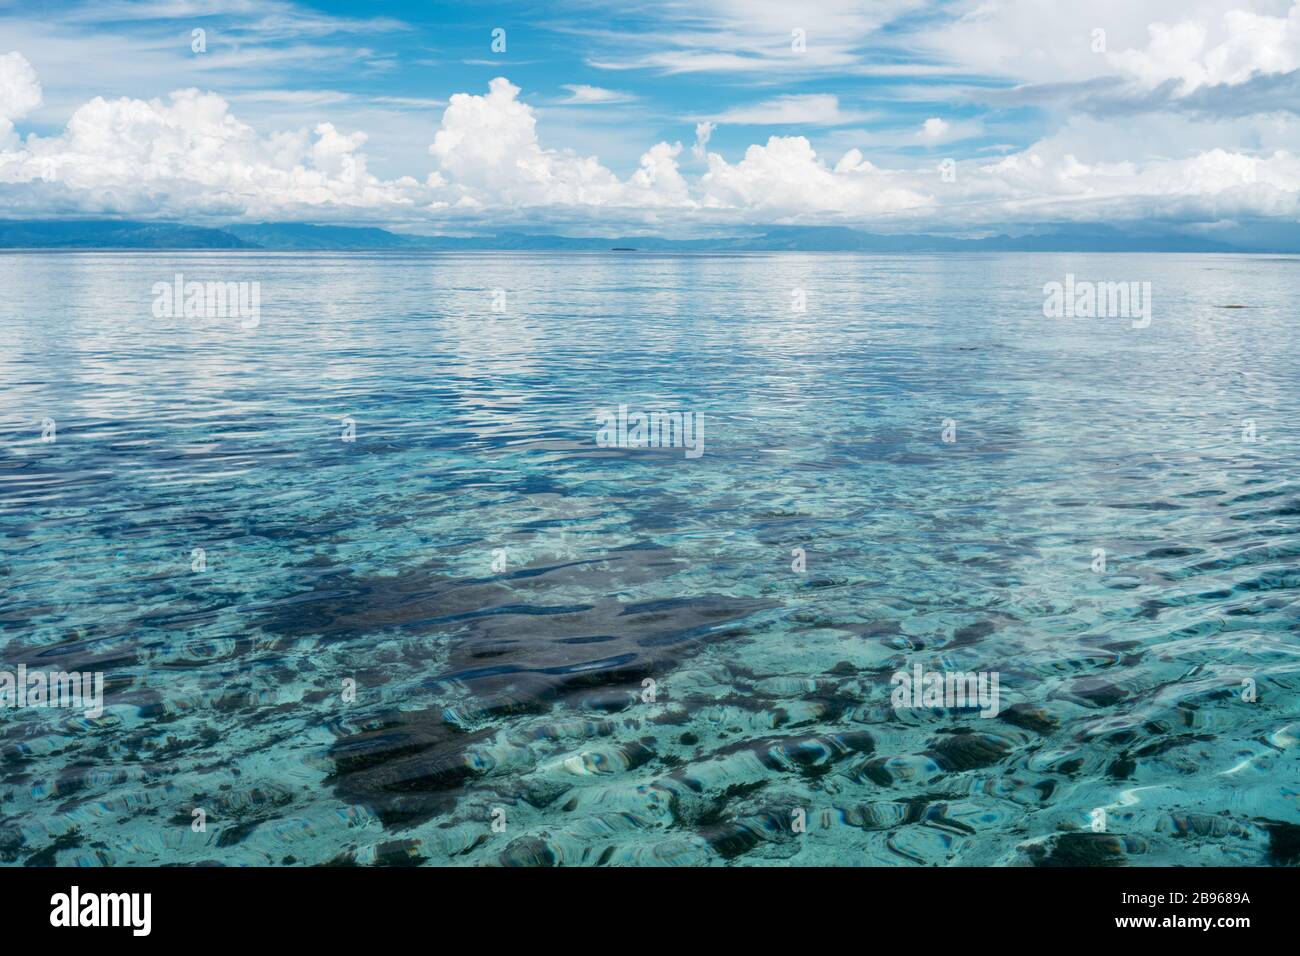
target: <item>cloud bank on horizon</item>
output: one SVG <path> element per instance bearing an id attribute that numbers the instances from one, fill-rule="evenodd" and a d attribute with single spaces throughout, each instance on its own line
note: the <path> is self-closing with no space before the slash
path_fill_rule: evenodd
<path id="1" fill-rule="evenodd" d="M 67 4 L 38 23 L 0 2 L 0 215 L 28 218 L 85 215 L 232 221 L 383 222 L 431 232 L 521 225 L 620 232 L 632 227 L 678 235 L 750 224 L 799 223 L 967 232 L 1043 222 L 1166 223 L 1206 233 L 1254 222 L 1295 223 L 1300 215 L 1300 3 L 1241 0 L 1114 2 L 863 0 L 813 0 L 797 5 L 738 0 L 686 5 L 664 0 L 625 11 L 617 5 L 575 0 L 527 22 L 507 5 L 464 8 L 390 4 L 392 16 L 364 19 L 361 4 L 238 0 L 122 0 Z"/>

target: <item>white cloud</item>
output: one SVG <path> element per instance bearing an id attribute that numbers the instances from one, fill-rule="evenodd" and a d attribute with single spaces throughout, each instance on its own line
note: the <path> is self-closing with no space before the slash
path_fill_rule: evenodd
<path id="1" fill-rule="evenodd" d="M 246 15 L 257 18 L 250 21 L 248 31 L 262 33 L 273 39 L 302 36 L 324 36 L 336 33 L 352 33 L 409 29 L 405 23 L 389 18 L 356 19 L 322 14 L 303 6 L 277 0 L 152 0 L 97 0 L 97 2 L 66 11 L 62 17 L 68 21 L 94 24 L 167 20 L 187 20 L 233 15 Z"/>
<path id="2" fill-rule="evenodd" d="M 352 99 L 350 94 L 333 90 L 253 90 L 232 94 L 229 98 L 240 103 L 265 103 L 280 104 L 298 107 L 312 107 L 346 102 Z"/>
<path id="3" fill-rule="evenodd" d="M 779 96 L 759 103 L 734 108 L 707 118 L 710 122 L 740 125 L 797 125 L 830 126 L 856 122 L 866 118 L 866 114 L 841 111 L 837 96 L 830 94 L 803 94 Z"/>
<path id="4" fill-rule="evenodd" d="M 4 145 L 13 138 L 13 121 L 22 118 L 42 104 L 42 90 L 35 71 L 31 65 L 21 53 L 16 51 L 0 56 L 0 147 Z"/>
<path id="5" fill-rule="evenodd" d="M 635 98 L 629 94 L 599 87 L 581 84 L 566 84 L 562 87 L 570 92 L 570 96 L 561 102 L 561 105 L 588 105 L 621 103 L 630 101 Z"/>
<path id="6" fill-rule="evenodd" d="M 1239 84 L 1254 74 L 1276 74 L 1300 68 L 1300 3 L 1288 4 L 1280 0 L 1091 0 L 1086 4 L 1032 0 L 966 0 L 955 7 L 958 15 L 945 21 L 923 23 L 909 38 L 915 52 L 932 56 L 949 67 L 1035 84 L 1077 83 L 1102 78 L 1120 78 L 1149 89 L 1174 80 L 1184 95 L 1204 85 Z"/>
<path id="7" fill-rule="evenodd" d="M 932 117 L 925 120 L 918 135 L 924 138 L 932 140 L 936 140 L 942 137 L 950 128 L 950 124 L 938 117 Z"/>
<path id="8" fill-rule="evenodd" d="M 706 207 L 742 210 L 755 220 L 800 218 L 819 213 L 850 217 L 873 217 L 920 209 L 930 204 L 928 197 L 898 181 L 902 178 L 878 169 L 853 150 L 832 169 L 824 165 L 807 139 L 801 136 L 785 137 L 772 136 L 765 145 L 751 145 L 740 162 L 733 165 L 714 152 L 708 155 L 708 172 L 702 176 L 699 185 Z"/>
<path id="9" fill-rule="evenodd" d="M 367 172 L 365 158 L 359 151 L 365 140 L 364 133 L 344 134 L 328 123 L 318 124 L 310 135 L 306 130 L 263 137 L 229 113 L 227 102 L 219 96 L 192 89 L 173 92 L 168 101 L 94 98 L 74 112 L 63 134 L 55 137 L 30 137 L 20 147 L 0 152 L 0 183 L 28 183 L 55 205 L 65 204 L 72 195 L 83 209 L 110 212 L 143 212 L 183 216 L 218 214 L 273 215 L 310 207 L 392 208 L 416 202 L 417 184 L 411 179 L 383 182 Z"/>
<path id="10" fill-rule="evenodd" d="M 695 129 L 695 142 L 692 148 L 692 153 L 697 159 L 704 160 L 707 155 L 707 146 L 716 128 L 714 123 L 706 121 L 696 123 Z"/>
<path id="11" fill-rule="evenodd" d="M 1083 119 L 1072 121 L 1060 133 L 992 163 L 971 162 L 960 164 L 956 182 L 945 186 L 951 194 L 946 213 L 956 219 L 1043 221 L 1051 219 L 1129 221 L 1157 218 L 1214 220 L 1263 216 L 1295 218 L 1300 212 L 1300 157 L 1295 150 L 1275 149 L 1262 156 L 1217 146 L 1197 150 L 1188 156 L 1139 159 L 1093 158 L 1093 144 L 1110 128 L 1100 120 Z"/>
<path id="12" fill-rule="evenodd" d="M 1212 22 L 1188 20 L 1173 24 L 1153 23 L 1148 27 L 1150 39 L 1145 49 L 1129 49 L 1110 55 L 1110 62 L 1149 88 L 1169 80 L 1178 80 L 1181 95 L 1206 85 L 1237 85 L 1257 74 L 1273 74 L 1293 71 L 1300 66 L 1300 6 L 1299 2 L 1283 17 L 1256 14 L 1248 10 L 1230 10 L 1222 16 L 1219 42 L 1210 42 Z"/>
<path id="13" fill-rule="evenodd" d="M 518 98 L 520 90 L 503 77 L 492 79 L 487 95 L 453 94 L 429 151 L 439 164 L 438 175 L 457 203 L 468 199 L 482 206 L 653 206 L 690 202 L 675 162 L 682 147 L 660 143 L 644 154 L 638 170 L 628 182 L 622 182 L 594 156 L 582 156 L 572 151 L 542 148 L 537 136 L 535 110 Z"/>
<path id="14" fill-rule="evenodd" d="M 639 169 L 632 176 L 631 183 L 632 189 L 643 191 L 644 201 L 658 205 L 677 205 L 687 207 L 694 205 L 691 199 L 688 184 L 679 172 L 676 160 L 683 148 L 680 143 L 670 144 L 662 142 L 653 147 L 642 156 Z M 629 197 L 635 202 L 638 196 Z"/>
<path id="15" fill-rule="evenodd" d="M 615 198 L 620 186 L 616 177 L 593 157 L 582 157 L 570 152 L 543 149 L 537 139 L 535 113 L 531 107 L 518 99 L 519 89 L 502 76 L 491 81 L 487 96 L 459 93 L 452 96 L 429 152 L 438 161 L 440 174 L 478 201 L 494 197 L 503 202 L 525 204 L 602 204 Z"/>
<path id="16" fill-rule="evenodd" d="M 651 0 L 638 8 L 644 18 L 663 25 L 660 29 L 635 32 L 585 31 L 603 42 L 604 50 L 590 59 L 592 65 L 606 69 L 653 69 L 666 73 L 802 73 L 859 67 L 861 50 L 874 40 L 881 28 L 899 16 L 927 7 L 926 0 L 805 0 L 794 7 L 784 0 L 715 0 L 707 4 L 688 4 L 673 0 Z M 803 47 L 795 49 L 795 30 L 802 31 Z"/>
<path id="17" fill-rule="evenodd" d="M 715 124 L 699 121 L 691 151 L 705 165 L 702 173 L 683 176 L 681 143 L 659 142 L 644 151 L 636 167 L 623 179 L 594 156 L 542 145 L 536 112 L 507 79 L 498 76 L 482 94 L 456 93 L 448 102 L 428 151 L 433 166 L 422 183 L 410 177 L 382 179 L 368 170 L 365 133 L 328 122 L 263 134 L 233 114 L 224 97 L 194 89 L 175 91 L 166 100 L 94 97 L 76 109 L 60 135 L 17 137 L 9 125 L 0 147 L 0 186 L 8 208 L 32 215 L 79 210 L 190 219 L 213 217 L 348 219 L 496 224 L 528 217 L 620 227 L 632 222 L 691 223 L 850 222 L 867 226 L 885 219 L 921 228 L 934 223 L 977 225 L 1056 218 L 1121 220 L 1163 215 L 1210 221 L 1238 216 L 1296 217 L 1300 210 L 1300 118 L 1287 115 L 1256 121 L 1201 122 L 1170 114 L 1143 119 L 1141 137 L 1124 118 L 1075 117 L 1039 142 L 992 162 L 986 159 L 962 161 L 955 183 L 941 181 L 930 158 L 906 169 L 883 169 L 852 147 L 831 166 L 804 136 L 772 136 L 733 162 L 709 148 Z M 0 55 L 0 120 L 11 125 L 41 103 L 40 81 L 22 54 Z M 1199 58 L 1225 83 L 1241 73 L 1232 56 L 1211 56 L 1203 46 Z M 920 129 L 936 141 L 958 135 L 962 124 L 932 117 Z M 919 136 L 914 126 L 896 131 L 900 138 Z M 1162 155 L 1136 149 L 1154 143 Z"/>

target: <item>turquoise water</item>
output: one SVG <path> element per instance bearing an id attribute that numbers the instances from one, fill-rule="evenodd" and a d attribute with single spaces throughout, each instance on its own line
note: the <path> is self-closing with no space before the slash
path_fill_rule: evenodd
<path id="1" fill-rule="evenodd" d="M 1300 851 L 1300 570 L 1300 372 L 1295 359 L 1300 259 L 1277 257 L 1090 255 L 863 256 L 87 254 L 0 255 L 0 666 L 103 672 L 105 712 L 0 708 L 0 859 L 8 863 L 771 865 L 1292 864 Z M 181 272 L 187 279 L 260 282 L 261 322 L 153 317 L 151 288 Z M 1153 320 L 1044 318 L 1043 283 L 1079 279 L 1152 282 Z M 925 671 L 998 673 L 1002 704 L 995 718 L 960 707 L 894 708 L 891 675 L 920 664 Z M 706 450 L 599 446 L 597 411 L 619 407 L 702 414 Z"/>

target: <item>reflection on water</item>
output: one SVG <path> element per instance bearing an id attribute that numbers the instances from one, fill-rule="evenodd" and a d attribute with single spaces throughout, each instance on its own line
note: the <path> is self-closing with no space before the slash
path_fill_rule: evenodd
<path id="1" fill-rule="evenodd" d="M 1300 504 L 1295 302 L 1300 261 L 1278 257 L 1066 256 L 279 255 L 209 253 L 0 255 L 0 667 L 103 672 L 105 714 L 30 708 L 0 710 L 0 861 L 90 865 L 171 863 L 1096 865 L 1297 863 L 1300 851 L 1300 683 L 1296 639 Z M 1154 321 L 1044 319 L 1041 286 L 1067 274 L 1153 283 Z M 152 317 L 150 288 L 179 271 L 196 280 L 261 282 L 262 325 Z M 596 411 L 619 406 L 704 413 L 708 451 L 598 447 Z M 893 708 L 891 675 L 913 669 L 1000 675 L 998 716 L 956 706 Z M 807 313 L 791 312 L 791 289 L 806 290 Z M 43 419 L 57 423 L 57 441 L 41 441 Z"/>

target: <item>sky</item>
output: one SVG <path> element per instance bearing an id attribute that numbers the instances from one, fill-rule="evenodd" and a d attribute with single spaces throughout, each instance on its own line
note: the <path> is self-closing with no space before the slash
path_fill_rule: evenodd
<path id="1" fill-rule="evenodd" d="M 876 231 L 986 235 L 1057 223 L 1172 230 L 1208 237 L 1291 226 L 1300 216 L 1300 5 L 1278 0 L 960 0 L 690 0 L 552 0 L 544 4 L 250 0 L 0 0 L 0 216 L 10 218 L 115 217 L 207 223 L 285 221 L 387 226 L 408 232 L 460 234 L 509 229 L 585 234 L 716 235 L 771 224 L 848 226 Z"/>

